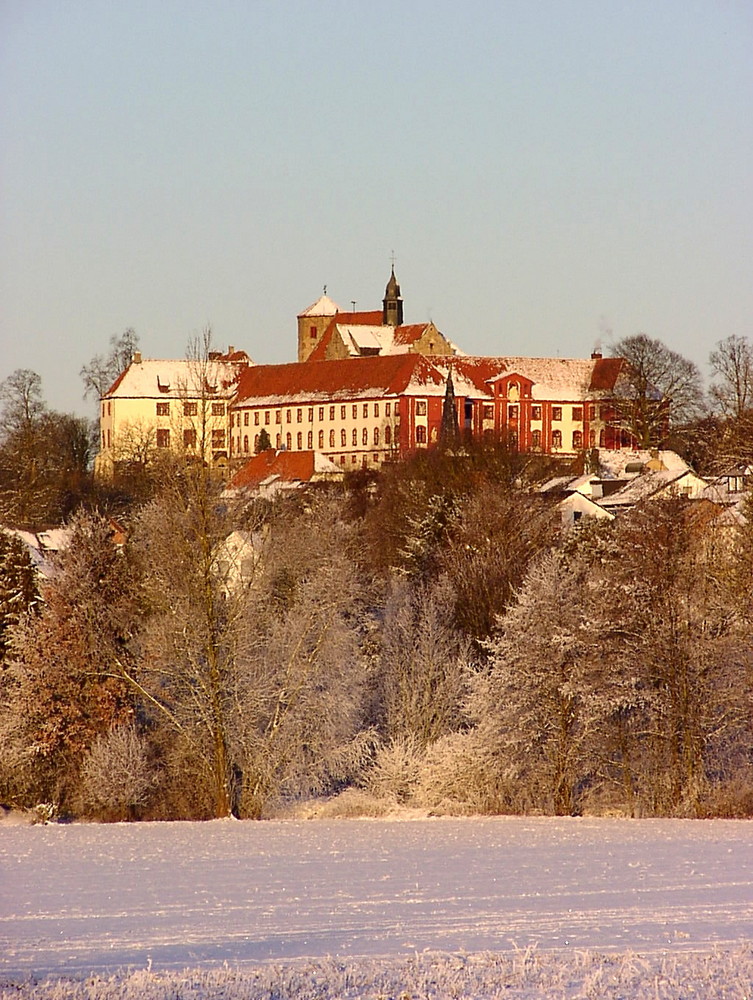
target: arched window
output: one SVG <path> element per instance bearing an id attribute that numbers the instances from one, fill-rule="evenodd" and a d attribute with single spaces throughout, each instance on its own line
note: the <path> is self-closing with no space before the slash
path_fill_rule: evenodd
<path id="1" fill-rule="evenodd" d="M 365 446 L 369 445 L 368 444 L 368 428 L 364 426 L 362 433 L 362 444 Z"/>
<path id="2" fill-rule="evenodd" d="M 599 447 L 605 447 L 605 430 L 601 428 L 599 436 Z"/>
<path id="3" fill-rule="evenodd" d="M 281 434 L 277 432 L 276 437 L 276 449 L 279 451 L 281 447 Z"/>
<path id="4" fill-rule="evenodd" d="M 378 427 L 377 426 L 374 430 L 374 444 L 375 446 L 379 446 L 380 442 L 380 432 Z"/>
<path id="5" fill-rule="evenodd" d="M 572 446 L 575 450 L 583 448 L 583 436 L 582 431 L 577 430 L 572 433 Z"/>
<path id="6" fill-rule="evenodd" d="M 343 429 L 345 428 L 341 429 L 341 447 L 345 447 L 347 443 L 347 433 L 345 429 Z"/>
<path id="7" fill-rule="evenodd" d="M 324 448 L 324 431 L 319 429 L 318 436 L 318 447 L 320 451 Z"/>
<path id="8" fill-rule="evenodd" d="M 426 443 L 426 427 L 422 425 L 416 426 L 416 443 Z"/>
<path id="9" fill-rule="evenodd" d="M 297 435 L 297 450 L 302 450 L 303 448 L 303 437 L 302 432 L 298 432 Z"/>
<path id="10" fill-rule="evenodd" d="M 254 437 L 254 451 L 258 453 L 259 445 L 259 436 L 257 433 Z"/>
<path id="11" fill-rule="evenodd" d="M 562 448 L 562 432 L 559 430 L 554 430 L 552 433 L 552 448 Z"/>
<path id="12" fill-rule="evenodd" d="M 595 447 L 596 439 L 596 432 L 592 428 L 589 432 L 589 447 Z"/>
<path id="13" fill-rule="evenodd" d="M 335 433 L 334 429 L 331 429 L 329 433 L 329 444 L 330 448 L 335 446 Z"/>
<path id="14" fill-rule="evenodd" d="M 307 449 L 312 451 L 313 447 L 313 432 L 309 431 L 307 434 Z"/>
<path id="15" fill-rule="evenodd" d="M 286 448 L 288 451 L 292 449 L 292 437 L 290 432 L 289 431 L 286 435 Z"/>
<path id="16" fill-rule="evenodd" d="M 390 446 L 391 442 L 391 428 L 388 424 L 385 428 L 385 444 Z"/>
<path id="17" fill-rule="evenodd" d="M 357 446 L 358 442 L 357 430 L 355 427 L 352 431 L 352 444 L 353 446 Z"/>
<path id="18" fill-rule="evenodd" d="M 243 436 L 243 451 L 248 454 L 249 446 L 249 438 L 247 434 Z"/>

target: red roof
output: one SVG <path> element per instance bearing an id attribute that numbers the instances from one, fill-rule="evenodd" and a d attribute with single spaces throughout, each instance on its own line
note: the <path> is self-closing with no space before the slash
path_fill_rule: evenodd
<path id="1" fill-rule="evenodd" d="M 278 401 L 301 399 L 348 399 L 371 395 L 398 395 L 404 392 L 410 384 L 443 384 L 446 378 L 428 359 L 418 354 L 397 354 L 278 365 L 259 365 L 247 368 L 240 375 L 235 405 L 242 405 L 245 400 L 257 402 L 267 399 Z"/>
<path id="2" fill-rule="evenodd" d="M 228 484 L 230 488 L 256 487 L 270 476 L 276 476 L 287 482 L 307 482 L 312 479 L 315 469 L 315 453 L 311 451 L 279 451 L 268 449 L 252 458 L 236 472 Z"/>
<path id="3" fill-rule="evenodd" d="M 420 324 L 402 325 L 395 328 L 394 339 L 394 344 L 410 344 L 414 343 L 422 337 L 426 330 L 429 324 Z"/>
<path id="4" fill-rule="evenodd" d="M 602 390 L 613 390 L 623 366 L 624 362 L 623 358 L 599 358 L 594 360 L 594 365 L 589 388 L 591 391 Z"/>

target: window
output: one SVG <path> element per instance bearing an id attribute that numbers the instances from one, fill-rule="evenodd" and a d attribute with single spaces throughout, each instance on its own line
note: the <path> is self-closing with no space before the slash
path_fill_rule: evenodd
<path id="1" fill-rule="evenodd" d="M 345 405 L 341 405 L 340 410 L 340 415 L 343 420 L 346 418 L 346 407 Z"/>
<path id="2" fill-rule="evenodd" d="M 605 432 L 603 428 L 600 432 L 599 439 L 599 446 L 603 448 L 605 445 Z"/>
<path id="3" fill-rule="evenodd" d="M 243 420 L 244 426 L 248 426 L 249 422 L 249 415 L 248 411 L 244 411 L 243 418 Z"/>
<path id="4" fill-rule="evenodd" d="M 309 431 L 307 435 L 307 449 L 312 451 L 313 447 L 313 432 Z"/>
<path id="5" fill-rule="evenodd" d="M 347 439 L 346 430 L 342 428 L 341 433 L 341 447 L 345 447 L 347 443 Z"/>
<path id="6" fill-rule="evenodd" d="M 562 448 L 562 432 L 558 430 L 552 431 L 552 448 Z"/>
<path id="7" fill-rule="evenodd" d="M 303 414 L 302 408 L 298 408 L 297 411 L 296 415 L 297 419 L 297 423 L 301 423 L 303 418 L 302 414 Z"/>
<path id="8" fill-rule="evenodd" d="M 197 435 L 196 430 L 192 428 L 188 428 L 183 430 L 183 444 L 185 448 L 192 449 L 196 447 Z"/>
<path id="9" fill-rule="evenodd" d="M 509 446 L 514 449 L 517 448 L 518 442 L 518 436 L 516 431 L 511 431 L 509 435 Z"/>
<path id="10" fill-rule="evenodd" d="M 323 421 L 324 419 L 324 407 L 319 407 L 318 413 L 318 417 L 319 421 Z"/>
<path id="11" fill-rule="evenodd" d="M 583 435 L 582 431 L 577 430 L 573 432 L 572 439 L 572 445 L 573 449 L 581 449 L 583 446 Z"/>
<path id="12" fill-rule="evenodd" d="M 249 437 L 246 433 L 243 438 L 243 451 L 248 454 L 249 446 Z"/>
<path id="13" fill-rule="evenodd" d="M 541 445 L 541 431 L 537 429 L 532 431 L 532 437 L 531 435 L 532 444 L 533 449 L 540 449 Z"/>
<path id="14" fill-rule="evenodd" d="M 582 406 L 572 406 L 572 420 L 576 422 L 582 421 L 583 417 L 583 410 Z"/>
<path id="15" fill-rule="evenodd" d="M 198 403 L 191 401 L 187 401 L 183 403 L 183 412 L 185 416 L 196 416 L 198 412 Z"/>
<path id="16" fill-rule="evenodd" d="M 286 412 L 286 422 L 291 424 L 292 420 L 292 412 L 289 408 Z"/>
<path id="17" fill-rule="evenodd" d="M 357 405 L 353 403 L 352 410 L 352 415 L 353 419 L 357 419 Z"/>
<path id="18" fill-rule="evenodd" d="M 417 416 L 426 416 L 427 410 L 427 405 L 426 400 L 417 400 L 415 412 Z"/>
<path id="19" fill-rule="evenodd" d="M 221 449 L 225 447 L 225 429 L 212 429 L 212 449 Z"/>
<path id="20" fill-rule="evenodd" d="M 385 444 L 390 446 L 391 442 L 391 428 L 388 424 L 385 428 Z"/>
<path id="21" fill-rule="evenodd" d="M 596 409 L 595 405 L 589 405 L 588 410 L 588 416 L 591 421 L 595 420 L 596 416 Z"/>
<path id="22" fill-rule="evenodd" d="M 379 416 L 379 403 L 374 403 L 374 416 L 378 418 Z"/>
<path id="23" fill-rule="evenodd" d="M 485 420 L 494 420 L 494 409 L 493 405 L 487 405 L 483 405 L 482 412 L 482 418 Z"/>
<path id="24" fill-rule="evenodd" d="M 329 408 L 329 419 L 334 421 L 335 417 L 335 406 L 331 405 Z"/>
<path id="25" fill-rule="evenodd" d="M 298 450 L 302 450 L 303 446 L 303 437 L 302 432 L 298 432 L 297 435 L 297 448 Z"/>
<path id="26" fill-rule="evenodd" d="M 518 404 L 513 404 L 508 406 L 508 421 L 517 421 L 518 417 Z"/>
<path id="27" fill-rule="evenodd" d="M 156 416 L 169 416 L 170 410 L 170 406 L 169 402 L 156 402 Z"/>
<path id="28" fill-rule="evenodd" d="M 270 423 L 270 411 L 266 410 L 264 414 L 264 421 L 265 425 L 269 425 Z"/>
<path id="29" fill-rule="evenodd" d="M 334 429 L 331 429 L 329 433 L 329 444 L 330 448 L 334 448 L 335 444 L 335 433 Z"/>
<path id="30" fill-rule="evenodd" d="M 379 446 L 380 442 L 380 432 L 378 427 L 377 426 L 374 430 L 374 444 L 375 446 Z"/>
<path id="31" fill-rule="evenodd" d="M 422 425 L 416 426 L 416 443 L 426 443 L 426 427 Z"/>
<path id="32" fill-rule="evenodd" d="M 385 404 L 385 413 L 388 418 L 391 414 L 391 405 L 389 402 Z"/>
<path id="33" fill-rule="evenodd" d="M 357 431 L 358 430 L 354 428 L 352 431 L 352 444 L 353 446 L 357 446 L 358 440 Z"/>
<path id="34" fill-rule="evenodd" d="M 368 418 L 369 413 L 368 412 L 368 403 L 364 403 L 363 406 L 363 416 L 364 418 Z"/>
<path id="35" fill-rule="evenodd" d="M 102 449 L 106 448 L 106 440 L 105 433 L 103 430 L 102 435 Z"/>
<path id="36" fill-rule="evenodd" d="M 278 451 L 280 450 L 281 446 L 281 433 L 278 432 L 276 435 L 276 442 L 275 446 Z"/>
<path id="37" fill-rule="evenodd" d="M 170 444 L 170 430 L 161 428 L 156 431 L 156 441 L 157 447 L 164 448 L 169 448 Z"/>
<path id="38" fill-rule="evenodd" d="M 310 326 L 310 339 L 315 340 L 317 339 L 317 328 L 315 325 L 311 325 L 313 326 Z"/>
<path id="39" fill-rule="evenodd" d="M 362 433 L 362 444 L 365 446 L 369 445 L 368 444 L 368 428 L 364 426 Z"/>
<path id="40" fill-rule="evenodd" d="M 311 407 L 308 410 L 308 420 L 309 422 L 313 422 L 314 418 L 314 409 L 315 408 Z"/>
<path id="41" fill-rule="evenodd" d="M 212 402 L 212 416 L 225 416 L 225 404 L 220 402 Z"/>
<path id="42" fill-rule="evenodd" d="M 340 463 L 341 465 L 345 465 L 345 462 L 346 460 L 344 455 L 340 456 Z"/>
<path id="43" fill-rule="evenodd" d="M 605 420 L 609 419 L 610 415 L 610 408 L 607 406 L 600 406 L 600 419 Z"/>
<path id="44" fill-rule="evenodd" d="M 281 424 L 282 420 L 282 411 L 280 410 L 276 410 L 275 413 L 275 423 L 277 424 Z"/>
<path id="45" fill-rule="evenodd" d="M 553 406 L 552 409 L 552 421 L 562 421 L 562 406 Z"/>
<path id="46" fill-rule="evenodd" d="M 533 405 L 531 408 L 531 419 L 536 421 L 541 420 L 542 416 L 542 410 L 541 405 Z"/>
<path id="47" fill-rule="evenodd" d="M 254 411 L 254 425 L 258 426 L 259 424 L 259 416 L 260 416 L 258 411 Z"/>
<path id="48" fill-rule="evenodd" d="M 289 431 L 286 435 L 286 448 L 289 452 L 292 448 L 292 437 L 290 432 Z"/>
<path id="49" fill-rule="evenodd" d="M 396 416 L 398 415 L 400 411 L 399 407 L 400 407 L 399 401 L 396 401 L 394 405 L 394 415 Z"/>
<path id="50" fill-rule="evenodd" d="M 259 452 L 259 434 L 254 435 L 254 452 L 257 453 Z"/>
<path id="51" fill-rule="evenodd" d="M 318 447 L 320 451 L 324 448 L 324 431 L 319 429 L 318 436 Z"/>

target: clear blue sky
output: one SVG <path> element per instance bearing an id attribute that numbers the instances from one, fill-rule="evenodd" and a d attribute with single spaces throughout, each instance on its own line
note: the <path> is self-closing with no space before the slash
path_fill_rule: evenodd
<path id="1" fill-rule="evenodd" d="M 703 365 L 716 342 L 731 334 L 753 336 L 753 3 L 748 0 L 493 0 L 486 2 L 335 0 L 0 0 L 0 379 L 20 367 L 39 371 L 47 400 L 56 409 L 92 412 L 81 400 L 80 367 L 129 325 L 138 330 L 145 357 L 182 357 L 189 338 L 210 322 L 218 345 L 235 344 L 263 364 L 295 358 L 295 315 L 320 295 L 323 284 L 342 307 L 379 307 L 394 249 L 408 323 L 430 319 L 468 353 L 586 356 L 597 343 L 643 331 Z"/>

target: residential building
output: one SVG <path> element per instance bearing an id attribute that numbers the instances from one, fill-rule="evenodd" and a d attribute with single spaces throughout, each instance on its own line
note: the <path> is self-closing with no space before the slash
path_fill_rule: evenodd
<path id="1" fill-rule="evenodd" d="M 141 352 L 135 352 L 130 364 L 100 399 L 100 451 L 96 461 L 96 473 L 110 478 L 118 468 L 134 463 L 145 463 L 161 451 L 177 453 L 220 467 L 227 464 L 229 453 L 229 405 L 235 394 L 239 374 L 253 364 L 247 354 L 231 346 L 226 353 L 211 352 L 206 360 L 159 360 L 142 358 Z"/>

